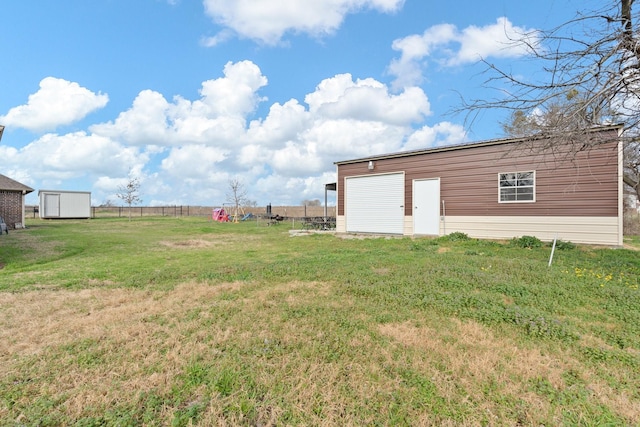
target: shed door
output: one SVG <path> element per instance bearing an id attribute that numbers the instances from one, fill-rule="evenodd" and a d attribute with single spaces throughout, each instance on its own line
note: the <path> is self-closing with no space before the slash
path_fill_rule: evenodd
<path id="1" fill-rule="evenodd" d="M 44 217 L 60 217 L 60 194 L 44 194 Z"/>
<path id="2" fill-rule="evenodd" d="M 415 180 L 413 184 L 413 199 L 414 207 L 413 211 L 414 225 L 414 234 L 429 235 L 439 235 L 440 219 L 440 179 L 426 179 L 424 180 Z"/>
<path id="3" fill-rule="evenodd" d="M 345 216 L 347 232 L 362 232 L 392 234 L 403 234 L 404 212 L 404 174 L 399 172 L 394 174 L 376 175 L 361 177 L 351 177 L 345 179 Z"/>

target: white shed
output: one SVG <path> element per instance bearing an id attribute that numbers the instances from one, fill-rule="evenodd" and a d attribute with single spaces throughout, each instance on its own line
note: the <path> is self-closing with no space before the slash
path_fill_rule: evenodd
<path id="1" fill-rule="evenodd" d="M 39 214 L 41 219 L 69 219 L 73 218 L 78 219 L 91 218 L 91 193 L 79 191 L 47 190 L 39 190 Z"/>

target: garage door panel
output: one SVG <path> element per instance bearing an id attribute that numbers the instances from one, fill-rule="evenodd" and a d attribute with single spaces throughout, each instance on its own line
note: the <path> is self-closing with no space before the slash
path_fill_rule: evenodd
<path id="1" fill-rule="evenodd" d="M 404 223 L 404 173 L 388 174 L 345 178 L 345 196 L 346 228 L 347 232 L 360 232 L 394 234 L 402 234 Z"/>

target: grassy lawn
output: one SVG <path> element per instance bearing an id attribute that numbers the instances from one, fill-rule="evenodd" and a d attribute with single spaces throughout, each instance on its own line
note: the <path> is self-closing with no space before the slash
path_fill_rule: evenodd
<path id="1" fill-rule="evenodd" d="M 435 239 L 340 238 L 329 234 L 290 237 L 286 223 L 266 228 L 255 223 L 221 224 L 202 218 L 145 218 L 78 221 L 34 221 L 0 239 L 0 425 L 77 426 L 130 425 L 263 425 L 639 425 L 640 417 L 640 251 L 581 247 L 556 249 L 553 264 L 548 268 L 550 246 L 527 248 L 512 244 L 472 240 L 457 235 Z M 629 239 L 627 246 L 640 246 L 638 239 Z"/>

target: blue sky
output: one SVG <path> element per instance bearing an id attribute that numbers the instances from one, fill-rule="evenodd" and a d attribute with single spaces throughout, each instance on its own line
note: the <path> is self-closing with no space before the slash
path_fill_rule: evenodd
<path id="1" fill-rule="evenodd" d="M 526 2 L 507 0 L 439 2 L 420 0 L 61 0 L 54 2 L 24 0 L 5 2 L 0 9 L 3 23 L 0 27 L 0 124 L 7 126 L 0 144 L 0 172 L 37 190 L 50 189 L 92 191 L 92 203 L 122 203 L 114 194 L 132 176 L 140 179 L 143 205 L 223 205 L 231 178 L 242 181 L 250 198 L 259 204 L 296 205 L 305 200 L 324 199 L 324 183 L 335 182 L 335 162 L 370 155 L 501 137 L 500 114 L 484 114 L 469 127 L 464 116 L 450 114 L 460 103 L 460 95 L 468 99 L 500 96 L 499 92 L 485 87 L 481 58 L 517 73 L 535 76 L 540 66 L 529 59 L 523 45 L 505 42 L 537 29 L 548 29 L 573 17 L 586 2 L 573 0 Z M 36 204 L 37 191 L 26 200 Z"/>

